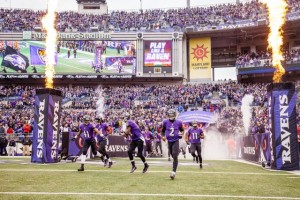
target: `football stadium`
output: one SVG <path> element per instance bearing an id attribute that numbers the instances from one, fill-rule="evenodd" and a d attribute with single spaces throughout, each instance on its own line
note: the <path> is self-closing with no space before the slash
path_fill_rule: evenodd
<path id="1" fill-rule="evenodd" d="M 190 0 L 62 0 L 0 0 L 0 199 L 176 199 L 257 199 L 300 200 L 300 8 L 300 0 L 214 0 L 210 1 Z"/>

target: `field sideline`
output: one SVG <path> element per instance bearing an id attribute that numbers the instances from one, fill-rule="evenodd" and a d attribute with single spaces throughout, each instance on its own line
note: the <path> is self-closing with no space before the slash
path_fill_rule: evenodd
<path id="1" fill-rule="evenodd" d="M 143 166 L 136 158 L 138 165 L 137 171 L 133 174 L 129 174 L 130 166 L 128 159 L 118 158 L 111 169 L 106 168 L 97 160 L 93 160 L 85 166 L 86 171 L 82 172 L 76 172 L 80 164 L 76 163 L 38 164 L 31 164 L 29 157 L 25 158 L 21 157 L 0 157 L 0 176 L 2 180 L 0 183 L 0 199 L 83 199 L 126 199 L 300 199 L 300 175 L 281 171 L 271 171 L 264 169 L 259 166 L 228 160 L 219 161 L 213 160 L 204 161 L 204 165 L 201 171 L 197 165 L 188 159 L 181 159 L 176 176 L 175 180 L 171 181 L 169 177 L 172 163 L 164 159 L 147 159 L 150 166 L 149 171 L 145 174 L 141 173 Z"/>

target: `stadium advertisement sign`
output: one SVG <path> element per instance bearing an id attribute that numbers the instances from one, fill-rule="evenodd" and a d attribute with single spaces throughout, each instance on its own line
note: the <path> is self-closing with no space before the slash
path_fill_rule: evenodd
<path id="1" fill-rule="evenodd" d="M 128 152 L 127 154 L 128 149 L 128 145 L 125 140 L 124 137 L 120 136 L 114 136 L 112 135 L 108 137 L 108 141 L 107 143 L 106 150 L 112 158 L 113 157 L 128 157 Z M 72 139 L 73 137 L 76 133 L 72 132 L 69 135 L 69 147 L 68 151 L 69 155 L 78 156 L 80 156 L 82 152 L 81 150 L 83 147 L 83 141 L 81 137 L 80 137 L 75 140 Z M 99 148 L 99 146 L 97 143 L 97 147 Z"/>
<path id="2" fill-rule="evenodd" d="M 145 41 L 144 44 L 144 66 L 147 67 L 171 67 L 172 65 L 172 41 Z"/>
<path id="3" fill-rule="evenodd" d="M 205 38 L 191 38 L 189 42 L 189 71 L 190 79 L 191 81 L 196 80 L 204 79 L 207 80 L 211 80 L 212 74 L 212 69 L 211 64 L 212 66 L 211 57 L 211 38 L 207 37 Z"/>
<path id="4" fill-rule="evenodd" d="M 135 74 L 136 64 L 136 41 L 79 41 L 58 41 L 55 56 L 56 62 L 55 71 L 57 75 L 71 75 L 75 74 L 96 75 L 110 74 L 125 75 Z M 45 41 L 0 41 L 0 74 L 13 74 L 17 73 L 34 74 L 45 74 Z"/>
<path id="5" fill-rule="evenodd" d="M 78 40 L 83 39 L 97 40 L 106 39 L 110 39 L 111 37 L 112 36 L 108 33 L 95 32 L 93 33 L 67 33 L 59 32 L 58 35 L 58 39 Z M 46 33 L 38 32 L 33 32 L 29 31 L 29 32 L 24 31 L 23 34 L 23 39 L 36 40 L 42 40 L 46 39 L 47 34 Z"/>
<path id="6" fill-rule="evenodd" d="M 260 147 L 260 142 L 257 135 L 251 135 L 243 138 L 241 150 L 243 159 L 255 162 L 257 162 L 259 161 Z"/>

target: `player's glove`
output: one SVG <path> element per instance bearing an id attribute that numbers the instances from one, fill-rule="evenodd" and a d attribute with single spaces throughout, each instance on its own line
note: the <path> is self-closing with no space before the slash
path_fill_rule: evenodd
<path id="1" fill-rule="evenodd" d="M 75 141 L 78 137 L 76 134 L 72 139 L 72 141 Z"/>

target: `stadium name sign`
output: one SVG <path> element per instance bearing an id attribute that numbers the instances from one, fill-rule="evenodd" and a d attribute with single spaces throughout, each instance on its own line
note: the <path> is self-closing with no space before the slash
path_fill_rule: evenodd
<path id="1" fill-rule="evenodd" d="M 63 40 L 80 40 L 84 39 L 91 40 L 111 39 L 111 35 L 108 33 L 104 33 L 96 32 L 94 33 L 58 33 L 58 39 Z M 31 39 L 36 40 L 46 39 L 46 33 L 34 32 Z"/>

